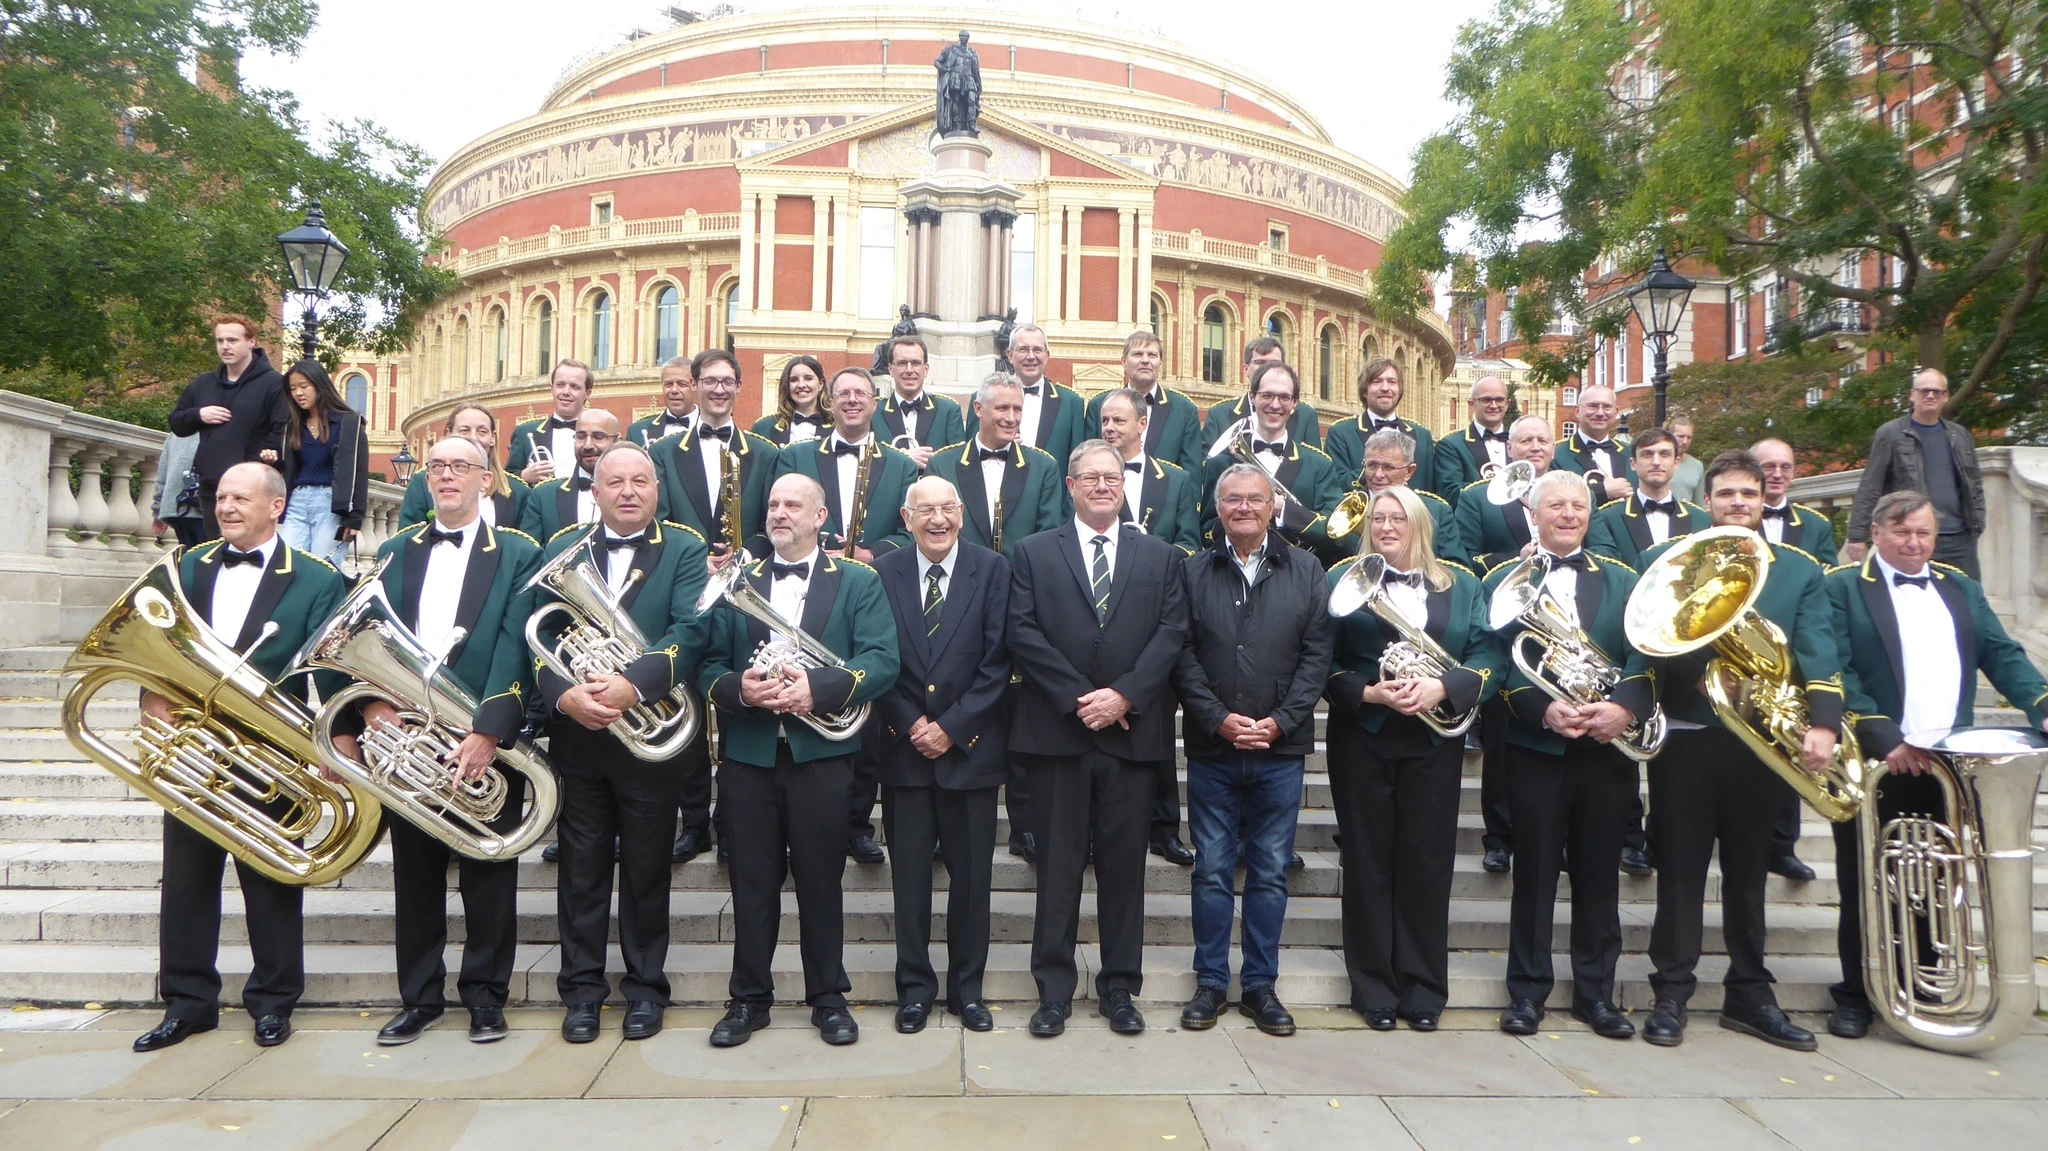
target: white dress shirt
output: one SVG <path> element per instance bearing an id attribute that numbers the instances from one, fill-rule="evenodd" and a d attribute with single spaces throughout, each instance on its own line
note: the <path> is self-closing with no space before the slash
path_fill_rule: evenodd
<path id="1" fill-rule="evenodd" d="M 605 553 L 605 569 L 607 583 L 614 596 L 621 594 L 627 584 L 627 579 L 639 552 L 629 549 L 611 549 L 608 541 L 638 539 L 645 537 L 645 530 L 630 536 L 618 536 L 607 528 L 601 532 L 601 538 L 596 546 Z"/>
<path id="2" fill-rule="evenodd" d="M 1002 483 L 1005 476 L 1009 452 L 1005 449 L 1003 458 L 977 460 L 982 476 L 985 504 L 985 512 L 993 529 L 995 522 L 995 505 L 1000 496 Z M 988 449 L 978 435 L 969 443 L 969 453 L 977 454 Z"/>
<path id="3" fill-rule="evenodd" d="M 723 453 L 731 449 L 725 441 L 702 435 L 705 429 L 713 426 L 707 418 L 697 423 L 696 438 L 701 447 L 699 455 L 706 477 L 706 489 L 712 502 L 714 517 L 718 512 L 717 502 L 720 496 L 723 474 Z M 738 439 L 743 433 L 728 417 L 726 425 L 732 427 L 734 439 Z"/>
<path id="4" fill-rule="evenodd" d="M 442 541 L 432 547 L 419 595 L 417 637 L 429 652 L 440 655 L 448 649 L 451 634 L 458 622 L 456 618 L 462 589 L 471 556 L 482 531 L 477 522 L 473 521 L 463 528 L 461 542 Z"/>
<path id="5" fill-rule="evenodd" d="M 828 437 L 830 450 L 834 451 L 833 462 L 838 474 L 838 521 L 843 527 L 851 522 L 856 472 L 856 468 L 865 461 L 865 449 L 873 434 L 866 435 L 855 441 L 847 441 L 835 431 Z M 862 447 L 863 453 L 859 456 L 837 454 L 836 449 L 841 443 Z M 858 541 L 847 541 L 852 544 Z"/>
<path id="6" fill-rule="evenodd" d="M 1278 443 L 1281 450 L 1277 453 L 1255 449 L 1252 454 L 1254 460 L 1271 476 L 1277 477 L 1278 469 L 1288 456 L 1289 437 L 1284 428 L 1276 440 L 1264 441 L 1268 443 Z M 1255 426 L 1251 434 L 1255 441 L 1261 438 L 1259 430 Z"/>
<path id="7" fill-rule="evenodd" d="M 1577 568 L 1555 563 L 1563 558 L 1538 545 L 1537 553 L 1554 561 L 1544 581 L 1544 588 L 1552 594 L 1569 614 L 1569 618 L 1575 623 L 1579 622 L 1578 607 L 1576 594 L 1579 572 Z"/>
<path id="8" fill-rule="evenodd" d="M 792 418 L 789 422 L 789 443 L 793 444 L 813 441 L 819 437 L 822 428 L 829 427 L 829 421 L 821 411 L 817 422 L 804 421 Z"/>
<path id="9" fill-rule="evenodd" d="M 597 521 L 599 517 L 593 494 L 594 478 L 582 470 L 579 466 L 572 478 L 572 483 L 578 480 L 588 480 L 589 484 L 576 489 L 577 523 L 588 523 Z"/>
<path id="10" fill-rule="evenodd" d="M 893 393 L 888 401 L 891 408 L 896 409 L 903 404 L 911 405 L 910 411 L 899 411 L 899 417 L 902 423 L 904 434 L 910 437 L 913 442 L 921 442 L 918 438 L 919 421 L 924 413 L 922 409 L 924 394 L 921 389 L 915 396 L 906 398 Z"/>
<path id="11" fill-rule="evenodd" d="M 563 468 L 571 466 L 576 458 L 573 426 L 564 428 L 552 427 L 544 420 L 539 433 L 533 437 L 535 445 L 546 450 L 556 470 L 556 477 L 564 474 Z"/>
<path id="12" fill-rule="evenodd" d="M 1789 499 L 1776 505 L 1766 505 L 1766 510 L 1786 509 L 1786 518 L 1762 517 L 1762 534 L 1770 543 L 1784 543 L 1785 532 L 1791 521 L 1791 516 L 1797 513 L 1790 511 Z"/>
<path id="13" fill-rule="evenodd" d="M 649 427 L 642 432 L 643 446 L 650 446 L 655 441 L 688 429 L 693 425 L 695 418 L 695 410 L 680 416 L 673 415 L 664 408 L 662 412 L 657 413 Z"/>
<path id="14" fill-rule="evenodd" d="M 800 628 L 805 604 L 811 581 L 816 577 L 819 551 L 815 546 L 810 553 L 793 561 L 785 561 L 778 555 L 770 555 L 770 602 L 775 611 L 791 624 Z M 797 563 L 810 569 L 810 576 L 801 579 L 792 577 L 772 578 L 772 563 Z"/>
<path id="15" fill-rule="evenodd" d="M 1471 426 L 1473 435 L 1482 437 L 1482 444 L 1491 463 L 1498 466 L 1506 466 L 1508 444 L 1503 440 L 1485 439 L 1486 428 L 1475 421 Z"/>
<path id="16" fill-rule="evenodd" d="M 959 553 L 959 544 L 956 537 L 955 545 L 936 564 L 919 551 L 918 562 L 918 584 L 917 589 L 918 601 L 921 606 L 926 596 L 930 572 L 935 566 L 940 572 L 939 585 L 941 598 L 949 594 L 951 576 L 956 573 Z"/>
<path id="17" fill-rule="evenodd" d="M 1095 551 L 1094 538 L 1099 535 L 1105 535 L 1108 541 L 1104 548 L 1104 554 L 1112 579 L 1115 571 L 1120 524 L 1113 524 L 1105 531 L 1099 532 L 1077 516 L 1073 521 L 1077 530 L 1084 577 L 1092 580 Z"/>
<path id="18" fill-rule="evenodd" d="M 1672 526 L 1672 516 L 1660 509 L 1655 511 L 1643 511 L 1642 515 L 1650 531 L 1654 543 L 1664 543 L 1670 538 Z M 1653 498 L 1648 492 L 1639 491 L 1637 497 L 1639 505 L 1644 501 L 1654 498 L 1660 502 L 1676 498 L 1667 491 L 1665 495 Z"/>
<path id="19" fill-rule="evenodd" d="M 486 523 L 496 527 L 496 507 L 490 493 L 486 493 L 479 501 L 479 516 Z"/>
<path id="20" fill-rule="evenodd" d="M 1124 493 L 1125 507 L 1133 522 L 1139 523 L 1149 534 L 1150 526 L 1143 524 L 1144 488 L 1151 471 L 1148 458 L 1142 451 L 1134 459 L 1124 462 Z M 1132 470 L 1132 465 L 1136 465 L 1136 470 Z"/>
<path id="21" fill-rule="evenodd" d="M 1229 545 L 1230 557 L 1242 576 L 1247 587 L 1255 582 L 1266 555 L 1267 542 L 1263 540 L 1248 557 L 1241 556 L 1236 549 L 1234 544 Z M 1090 550 L 1092 556 L 1092 544 Z"/>
<path id="22" fill-rule="evenodd" d="M 1877 575 L 1889 593 L 1899 628 L 1904 676 L 1900 730 L 1910 743 L 1940 736 L 1954 727 L 1960 701 L 1962 670 L 1955 623 L 1947 603 L 1930 581 L 1926 587 L 1898 583 L 1892 578 L 1898 571 L 1873 552 Z M 1932 577 L 1931 566 L 1919 574 Z"/>
<path id="23" fill-rule="evenodd" d="M 1035 394 L 1027 391 L 1023 397 L 1023 412 L 1020 428 L 1020 437 L 1024 443 L 1034 446 L 1041 446 L 1039 433 L 1043 409 L 1044 394 L 1052 387 L 1050 382 L 1041 378 L 1037 385 L 1039 391 Z"/>
<path id="24" fill-rule="evenodd" d="M 230 566 L 220 560 L 231 545 L 224 544 L 215 558 L 222 566 L 216 578 L 208 623 L 211 629 L 222 642 L 233 647 L 241 634 L 263 575 L 274 562 L 281 539 L 274 532 L 270 538 L 252 550 L 261 555 L 261 564 L 238 563 Z"/>
<path id="25" fill-rule="evenodd" d="M 1385 573 L 1389 581 L 1385 586 L 1389 603 L 1417 630 L 1425 629 L 1428 617 L 1427 604 L 1428 589 L 1423 586 L 1410 586 L 1405 582 L 1390 582 L 1395 578 L 1409 575 L 1389 565 Z"/>
<path id="26" fill-rule="evenodd" d="M 1620 474 L 1622 469 L 1617 466 L 1618 453 L 1610 441 L 1603 445 L 1598 445 L 1582 439 L 1592 461 L 1591 468 L 1610 478 Z"/>

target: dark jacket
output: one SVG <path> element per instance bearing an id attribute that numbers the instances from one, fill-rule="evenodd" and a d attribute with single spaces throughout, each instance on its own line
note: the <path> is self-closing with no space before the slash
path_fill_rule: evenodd
<path id="1" fill-rule="evenodd" d="M 875 565 L 896 622 L 900 670 L 891 690 L 877 699 L 868 732 L 878 751 L 880 779 L 894 787 L 936 786 L 947 791 L 997 787 L 1006 779 L 1011 664 L 1006 639 L 1011 573 L 1010 564 L 994 551 L 963 541 L 958 544 L 936 630 L 927 635 L 923 614 L 924 591 L 917 548 L 902 548 L 879 557 Z M 909 732 L 919 718 L 933 719 L 953 742 L 953 747 L 934 761 L 911 744 Z"/>
<path id="2" fill-rule="evenodd" d="M 1458 663 L 1441 677 L 1449 712 L 1463 714 L 1488 695 L 1497 692 L 1504 664 L 1502 650 L 1488 625 L 1488 605 L 1479 580 L 1461 565 L 1451 564 L 1452 585 L 1427 592 L 1424 632 Z M 1383 704 L 1366 705 L 1361 699 L 1364 687 L 1381 682 L 1379 664 L 1389 645 L 1401 638 L 1394 629 L 1369 608 L 1358 608 L 1337 622 L 1335 651 L 1325 694 L 1330 703 L 1330 723 L 1349 725 L 1375 736 L 1399 713 Z M 1336 587 L 1357 561 L 1346 559 L 1328 572 L 1327 586 Z M 1433 746 L 1444 741 L 1432 731 L 1427 734 Z"/>
<path id="3" fill-rule="evenodd" d="M 1912 417 L 1906 415 L 1882 425 L 1873 437 L 1871 449 L 1851 509 L 1847 537 L 1852 542 L 1869 542 L 1873 509 L 1880 496 L 1899 490 L 1929 491 L 1919 442 L 1907 427 Z M 1965 531 L 1973 537 L 1981 535 L 1986 523 L 1986 503 L 1974 440 L 1969 431 L 1951 420 L 1941 421 L 1959 471 L 1958 485 L 1964 496 Z"/>
<path id="4" fill-rule="evenodd" d="M 199 434 L 199 445 L 193 462 L 203 491 L 212 492 L 223 474 L 236 464 L 258 461 L 263 450 L 281 453 L 288 418 L 285 382 L 260 348 L 237 383 L 224 383 L 224 368 L 219 366 L 195 378 L 185 387 L 168 418 L 169 430 L 178 435 Z M 227 406 L 234 414 L 226 424 L 205 424 L 199 411 L 213 405 Z"/>
<path id="5" fill-rule="evenodd" d="M 343 528 L 360 530 L 366 515 L 369 453 L 362 416 L 351 409 L 328 413 L 333 435 L 332 450 L 333 472 L 331 509 Z M 288 442 L 280 450 L 280 465 L 288 488 L 294 486 L 300 462 L 298 452 L 290 448 Z M 326 384 L 326 372 L 314 361 L 306 360 L 292 368 L 321 384 Z"/>
<path id="6" fill-rule="evenodd" d="M 1331 662 L 1336 629 L 1326 610 L 1325 573 L 1314 557 L 1272 532 L 1256 580 L 1247 588 L 1227 538 L 1183 560 L 1189 607 L 1189 630 L 1172 677 L 1184 710 L 1183 737 L 1189 759 L 1224 757 L 1236 749 L 1216 732 L 1231 712 L 1256 719 L 1273 718 L 1283 736 L 1267 750 L 1276 755 L 1307 755 L 1314 747 L 1313 711 L 1323 691 Z"/>

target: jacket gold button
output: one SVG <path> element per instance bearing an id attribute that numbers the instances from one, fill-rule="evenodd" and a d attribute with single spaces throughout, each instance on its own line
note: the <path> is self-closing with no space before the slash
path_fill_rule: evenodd
<path id="1" fill-rule="evenodd" d="M 928 693 L 936 691 L 936 685 L 928 685 L 927 689 Z"/>

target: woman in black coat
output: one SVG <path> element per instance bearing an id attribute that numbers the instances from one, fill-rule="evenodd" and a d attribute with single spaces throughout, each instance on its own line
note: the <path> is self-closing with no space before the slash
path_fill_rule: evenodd
<path id="1" fill-rule="evenodd" d="M 360 531 L 366 514 L 368 491 L 368 446 L 362 416 L 346 405 L 324 367 L 309 357 L 292 366 L 286 377 L 289 419 L 280 459 L 271 461 L 283 472 L 290 495 L 280 530 L 289 545 L 337 564 L 348 542 Z"/>

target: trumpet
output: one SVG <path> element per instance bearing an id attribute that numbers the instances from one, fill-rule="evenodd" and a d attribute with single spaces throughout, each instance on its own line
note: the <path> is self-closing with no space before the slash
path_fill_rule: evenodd
<path id="1" fill-rule="evenodd" d="M 1459 664 L 1422 627 L 1411 622 L 1391 601 L 1384 587 L 1386 559 L 1374 551 L 1361 556 L 1329 592 L 1328 611 L 1333 618 L 1345 618 L 1361 608 L 1368 609 L 1401 638 L 1387 644 L 1380 658 L 1379 670 L 1382 679 L 1438 679 Z M 1478 701 L 1462 713 L 1450 711 L 1447 700 L 1418 716 L 1429 728 L 1445 738 L 1463 736 L 1478 716 Z"/>
<path id="2" fill-rule="evenodd" d="M 546 590 L 559 598 L 536 609 L 526 622 L 526 641 L 538 660 L 557 676 L 574 684 L 619 673 L 647 653 L 649 643 L 599 572 L 591 542 L 602 525 L 590 522 L 575 529 L 579 534 L 566 549 L 535 572 L 522 591 Z M 629 707 L 606 728 L 638 759 L 657 762 L 668 760 L 693 741 L 700 725 L 699 709 L 687 684 L 678 683 L 667 696 Z M 545 624 L 558 614 L 566 618 L 566 627 L 552 643 L 544 637 Z M 634 570 L 628 579 L 638 580 L 643 574 Z"/>
<path id="3" fill-rule="evenodd" d="M 1573 706 L 1605 701 L 1623 677 L 1620 669 L 1585 635 L 1575 614 L 1544 587 L 1551 568 L 1547 557 L 1539 553 L 1521 562 L 1504 577 L 1489 602 L 1489 627 L 1497 632 L 1517 623 L 1523 628 L 1508 645 L 1513 662 L 1532 683 L 1556 700 Z M 1625 729 L 1613 745 L 1631 759 L 1644 763 L 1658 754 L 1668 730 L 1660 705 L 1644 720 Z"/>
<path id="4" fill-rule="evenodd" d="M 776 611 L 772 604 L 746 583 L 747 565 L 735 561 L 710 577 L 696 605 L 699 615 L 708 613 L 722 602 L 766 626 L 771 638 L 757 645 L 748 666 L 767 677 L 786 677 L 810 668 L 845 668 L 845 663 L 837 654 Z M 864 703 L 839 712 L 795 716 L 827 740 L 841 742 L 858 737 L 869 715 L 871 705 Z"/>

